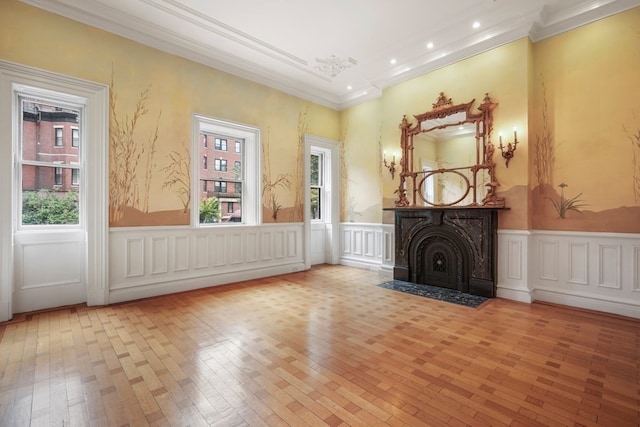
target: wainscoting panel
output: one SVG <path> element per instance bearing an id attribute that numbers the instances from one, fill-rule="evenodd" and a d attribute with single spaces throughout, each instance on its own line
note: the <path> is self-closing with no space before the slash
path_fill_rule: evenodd
<path id="1" fill-rule="evenodd" d="M 359 223 L 349 223 L 340 223 L 340 231 L 339 235 L 342 237 L 340 244 L 340 264 L 361 268 L 391 272 L 393 271 L 395 243 L 393 224 Z"/>
<path id="2" fill-rule="evenodd" d="M 640 318 L 640 291 L 638 287 L 640 234 L 533 231 L 531 238 L 531 247 L 537 248 L 539 256 L 530 261 L 531 274 L 528 286 L 533 300 L 544 301 Z"/>
<path id="3" fill-rule="evenodd" d="M 529 303 L 533 302 L 527 279 L 528 273 L 529 243 L 531 239 L 531 233 L 527 231 L 517 230 L 498 230 L 497 284 L 496 295 L 501 298 L 509 299 Z"/>
<path id="4" fill-rule="evenodd" d="M 269 224 L 259 226 L 230 226 L 203 228 L 175 227 L 114 228 L 110 230 L 110 275 L 109 303 L 119 302 L 216 285 L 299 271 L 305 269 L 302 251 L 303 226 L 299 223 Z"/>

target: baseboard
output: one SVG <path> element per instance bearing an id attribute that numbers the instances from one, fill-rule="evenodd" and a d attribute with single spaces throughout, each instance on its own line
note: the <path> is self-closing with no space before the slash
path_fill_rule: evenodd
<path id="1" fill-rule="evenodd" d="M 361 260 L 357 260 L 341 257 L 339 260 L 339 264 L 342 265 L 356 268 L 369 270 L 374 271 L 382 271 L 382 264 L 363 261 Z"/>
<path id="2" fill-rule="evenodd" d="M 517 288 L 508 287 L 502 286 L 498 286 L 496 290 L 496 297 L 501 298 L 527 303 L 532 303 L 533 301 L 532 295 L 530 291 Z"/>
<path id="3" fill-rule="evenodd" d="M 145 283 L 111 290 L 109 294 L 109 303 L 117 303 L 186 291 L 244 281 L 257 279 L 306 270 L 303 261 L 269 267 L 263 267 L 255 269 L 238 271 L 190 278 L 168 280 L 151 283 Z"/>
<path id="4" fill-rule="evenodd" d="M 534 301 L 542 301 L 560 305 L 576 307 L 590 310 L 603 312 L 640 319 L 640 304 L 625 300 L 616 300 L 609 298 L 605 299 L 601 295 L 573 294 L 553 289 L 543 288 L 538 287 L 532 291 Z"/>

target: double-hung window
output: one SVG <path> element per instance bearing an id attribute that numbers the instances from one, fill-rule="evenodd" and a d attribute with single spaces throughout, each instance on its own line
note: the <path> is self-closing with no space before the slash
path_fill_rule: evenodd
<path id="1" fill-rule="evenodd" d="M 206 154 L 206 146 L 200 141 L 207 140 L 214 141 L 214 153 L 209 153 L 213 158 L 213 168 L 193 167 L 193 174 L 196 178 L 192 190 L 192 223 L 203 225 L 233 223 L 258 224 L 261 216 L 260 191 L 261 182 L 260 153 L 260 130 L 253 127 L 197 115 L 194 118 L 194 129 L 197 133 L 194 139 L 194 159 L 202 159 Z M 229 151 L 228 140 L 232 145 Z M 203 165 L 200 160 L 196 164 Z M 207 180 L 210 184 L 205 187 Z"/>

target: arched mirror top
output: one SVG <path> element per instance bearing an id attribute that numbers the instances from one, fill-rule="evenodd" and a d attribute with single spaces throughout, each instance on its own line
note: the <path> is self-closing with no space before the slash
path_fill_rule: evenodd
<path id="1" fill-rule="evenodd" d="M 498 106 L 486 93 L 481 104 L 474 110 L 475 99 L 465 103 L 455 104 L 441 91 L 431 110 L 413 116 L 415 120 L 409 121 L 405 115 L 400 123 L 401 135 L 400 185 L 396 191 L 398 198 L 395 203 L 396 207 L 504 207 L 504 200 L 494 195 L 498 183 L 495 175 L 494 146 L 491 140 L 493 125 L 493 110 Z"/>

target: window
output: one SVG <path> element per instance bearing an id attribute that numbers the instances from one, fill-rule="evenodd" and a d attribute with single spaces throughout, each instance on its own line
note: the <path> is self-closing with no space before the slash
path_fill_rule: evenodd
<path id="1" fill-rule="evenodd" d="M 226 172 L 227 170 L 227 160 L 225 159 L 219 158 L 214 160 L 214 169 L 217 171 L 221 171 Z"/>
<path id="2" fill-rule="evenodd" d="M 63 145 L 63 128 L 61 127 L 56 127 L 54 128 L 55 136 L 54 145 L 57 147 L 62 147 Z"/>
<path id="3" fill-rule="evenodd" d="M 310 182 L 311 184 L 310 194 L 311 198 L 310 204 L 311 212 L 311 220 L 318 220 L 322 219 L 323 195 L 323 172 L 322 168 L 323 164 L 323 153 L 312 153 L 310 166 L 311 178 Z"/>
<path id="4" fill-rule="evenodd" d="M 206 155 L 203 158 L 203 168 L 206 169 L 208 168 L 208 159 Z"/>
<path id="5" fill-rule="evenodd" d="M 77 132 L 78 146 L 82 121 L 81 107 L 44 101 L 39 92 L 37 99 L 25 94 L 18 94 L 19 105 L 20 133 L 16 166 L 19 172 L 18 182 L 20 186 L 17 190 L 20 200 L 17 205 L 21 208 L 18 216 L 21 220 L 20 226 L 57 224 L 76 225 L 80 223 L 79 207 L 80 175 L 79 167 L 80 161 L 79 150 L 60 151 L 63 141 L 63 127 L 56 124 L 71 120 L 81 126 L 71 130 Z M 46 135 L 53 136 L 53 140 L 46 140 Z M 38 134 L 44 139 L 38 140 Z"/>
<path id="6" fill-rule="evenodd" d="M 223 151 L 227 151 L 227 141 L 226 139 L 216 138 L 215 143 L 215 149 L 218 150 Z"/>
<path id="7" fill-rule="evenodd" d="M 193 138 L 192 171 L 194 177 L 192 191 L 192 224 L 223 226 L 228 223 L 259 224 L 262 210 L 260 199 L 261 192 L 260 141 L 260 130 L 253 127 L 198 115 L 193 115 L 198 132 Z M 208 170 L 198 167 L 199 161 L 205 153 L 202 141 L 202 134 L 215 141 L 216 154 L 213 167 Z M 197 190 L 205 185 L 199 183 L 213 180 L 214 188 L 213 194 Z M 242 166 L 240 170 L 227 170 L 237 162 Z M 235 149 L 228 151 L 227 141 L 232 141 Z M 248 182 L 247 186 L 242 184 Z"/>
<path id="8" fill-rule="evenodd" d="M 62 185 L 63 183 L 63 175 L 62 168 L 60 167 L 56 167 L 54 168 L 55 172 L 54 183 L 56 185 Z"/>
<path id="9" fill-rule="evenodd" d="M 78 148 L 79 146 L 79 129 L 77 128 L 72 128 L 72 147 Z"/>
<path id="10" fill-rule="evenodd" d="M 214 191 L 217 193 L 226 193 L 227 191 L 227 182 L 225 181 L 215 181 L 214 184 Z"/>
<path id="11" fill-rule="evenodd" d="M 79 169 L 71 169 L 71 184 L 75 186 L 78 186 L 79 184 Z"/>
<path id="12" fill-rule="evenodd" d="M 208 146 L 208 137 L 205 133 L 203 136 L 204 137 L 203 140 L 203 144 L 204 148 L 207 148 Z"/>
<path id="13" fill-rule="evenodd" d="M 241 162 L 239 161 L 235 161 L 234 168 L 237 173 L 240 173 L 241 169 Z"/>

